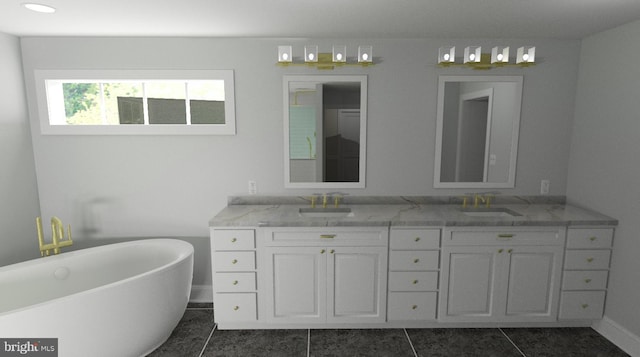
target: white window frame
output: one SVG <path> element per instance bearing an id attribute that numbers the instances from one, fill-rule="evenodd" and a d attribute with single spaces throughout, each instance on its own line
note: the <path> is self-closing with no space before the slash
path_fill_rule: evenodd
<path id="1" fill-rule="evenodd" d="M 41 133 L 45 135 L 236 135 L 234 76 L 233 70 L 34 70 L 36 89 L 36 95 Z M 102 81 L 133 80 L 146 81 L 169 80 L 224 80 L 225 98 L 225 124 L 164 124 L 124 125 L 51 125 L 50 120 L 50 113 L 56 110 L 60 110 L 59 105 L 64 105 L 55 101 L 48 102 L 52 95 L 47 87 L 47 81 L 72 81 L 77 80 L 97 82 Z"/>

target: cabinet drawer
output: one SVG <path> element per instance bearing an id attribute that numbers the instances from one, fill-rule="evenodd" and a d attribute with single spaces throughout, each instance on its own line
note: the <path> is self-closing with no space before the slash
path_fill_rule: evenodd
<path id="1" fill-rule="evenodd" d="M 238 250 L 255 249 L 255 235 L 254 230 L 213 230 L 213 250 Z"/>
<path id="2" fill-rule="evenodd" d="M 445 232 L 443 236 L 443 245 L 503 245 L 507 244 L 512 245 L 564 245 L 564 230 L 532 230 L 516 229 L 494 230 L 488 230 L 477 227 L 471 229 L 458 229 Z"/>
<path id="3" fill-rule="evenodd" d="M 567 250 L 565 258 L 565 269 L 568 270 L 595 269 L 593 270 L 602 269 L 609 269 L 610 254 L 610 250 Z"/>
<path id="4" fill-rule="evenodd" d="M 255 270 L 255 252 L 251 251 L 245 252 L 246 251 L 236 252 L 223 252 L 215 251 L 213 258 L 214 271 L 238 271 Z"/>
<path id="5" fill-rule="evenodd" d="M 391 229 L 390 245 L 391 249 L 403 250 L 422 249 L 438 249 L 440 245 L 440 229 Z"/>
<path id="6" fill-rule="evenodd" d="M 567 233 L 567 248 L 587 248 L 585 249 L 594 248 L 608 248 L 612 246 L 613 232 L 613 228 L 602 228 L 600 229 L 569 229 Z"/>
<path id="7" fill-rule="evenodd" d="M 215 322 L 226 321 L 231 321 L 235 322 L 242 321 L 253 321 L 257 320 L 257 301 L 255 293 L 217 293 L 214 298 L 215 314 Z"/>
<path id="8" fill-rule="evenodd" d="M 438 272 L 389 272 L 389 291 L 436 291 L 438 286 Z"/>
<path id="9" fill-rule="evenodd" d="M 389 261 L 389 269 L 395 271 L 414 271 L 433 270 L 437 270 L 439 266 L 439 251 L 391 251 Z"/>
<path id="10" fill-rule="evenodd" d="M 388 309 L 388 320 L 436 320 L 437 300 L 437 292 L 389 292 Z"/>
<path id="11" fill-rule="evenodd" d="M 216 273 L 214 277 L 213 287 L 216 292 L 248 292 L 256 290 L 256 277 L 255 273 L 249 272 L 247 273 Z"/>
<path id="12" fill-rule="evenodd" d="M 320 229 L 285 228 L 275 229 L 265 229 L 265 234 L 266 244 L 270 246 L 343 246 L 349 245 L 368 246 L 388 246 L 388 228 L 373 227 L 373 228 L 362 227 L 334 228 L 327 227 Z"/>
<path id="13" fill-rule="evenodd" d="M 605 291 L 594 291 L 584 292 L 580 291 L 578 292 L 563 292 L 561 296 L 559 318 L 562 319 L 598 319 L 602 318 L 605 298 Z"/>
<path id="14" fill-rule="evenodd" d="M 589 270 L 585 271 L 565 271 L 563 277 L 562 290 L 605 290 L 607 286 L 608 271 L 604 270 L 596 270 L 594 271 Z"/>

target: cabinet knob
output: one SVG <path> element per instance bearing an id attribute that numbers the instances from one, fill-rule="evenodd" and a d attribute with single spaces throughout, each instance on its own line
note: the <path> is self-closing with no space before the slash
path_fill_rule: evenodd
<path id="1" fill-rule="evenodd" d="M 506 252 L 511 253 L 513 252 L 513 249 L 507 249 L 509 250 Z"/>
<path id="2" fill-rule="evenodd" d="M 320 235 L 320 238 L 323 239 L 332 239 L 336 237 L 336 235 L 334 234 L 324 234 Z"/>
<path id="3" fill-rule="evenodd" d="M 580 306 L 584 309 L 585 309 L 589 307 L 589 306 L 590 305 L 585 303 Z"/>
<path id="4" fill-rule="evenodd" d="M 325 249 L 323 249 L 319 252 L 322 254 L 326 253 L 325 252 Z"/>
<path id="5" fill-rule="evenodd" d="M 237 237 L 236 239 L 235 237 L 231 239 L 231 242 L 234 243 L 237 241 Z"/>
<path id="6" fill-rule="evenodd" d="M 234 285 L 238 285 L 239 282 L 236 280 L 234 280 L 232 284 Z"/>
<path id="7" fill-rule="evenodd" d="M 413 305 L 412 308 L 412 310 L 415 310 L 419 307 L 417 305 Z"/>
<path id="8" fill-rule="evenodd" d="M 419 263 L 420 261 L 421 260 L 417 258 L 413 260 L 413 263 Z"/>
<path id="9" fill-rule="evenodd" d="M 414 240 L 416 241 L 414 242 L 419 242 L 420 241 L 420 237 L 416 237 Z"/>
<path id="10" fill-rule="evenodd" d="M 594 236 L 590 237 L 589 240 L 593 242 L 594 241 L 598 238 Z"/>
<path id="11" fill-rule="evenodd" d="M 238 260 L 237 259 L 233 259 L 232 262 L 232 264 L 237 264 Z"/>
<path id="12" fill-rule="evenodd" d="M 590 263 L 595 259 L 593 257 L 590 257 L 585 260 L 588 260 L 586 261 Z"/>
<path id="13" fill-rule="evenodd" d="M 419 281 L 417 280 L 413 280 L 412 284 L 415 284 L 413 285 L 418 284 Z"/>
<path id="14" fill-rule="evenodd" d="M 333 250 L 332 248 L 330 251 L 331 254 L 334 254 L 335 252 L 334 248 Z"/>
<path id="15" fill-rule="evenodd" d="M 502 253 L 504 250 L 505 249 L 498 249 L 498 253 Z"/>
<path id="16" fill-rule="evenodd" d="M 584 282 L 588 284 L 589 283 L 593 280 L 589 278 L 585 279 Z"/>
<path id="17" fill-rule="evenodd" d="M 239 310 L 240 307 L 236 305 L 237 306 L 234 306 L 233 310 L 235 311 Z"/>

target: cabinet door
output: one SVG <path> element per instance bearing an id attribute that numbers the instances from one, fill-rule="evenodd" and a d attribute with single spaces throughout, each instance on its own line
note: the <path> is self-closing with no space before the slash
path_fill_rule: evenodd
<path id="1" fill-rule="evenodd" d="M 327 279 L 328 310 L 327 322 L 384 322 L 386 315 L 387 249 L 383 247 L 337 247 L 329 249 Z"/>
<path id="2" fill-rule="evenodd" d="M 530 321 L 554 321 L 557 314 L 562 262 L 561 263 L 563 247 L 533 246 L 509 248 L 505 258 L 506 269 L 508 270 L 508 286 L 506 298 L 505 320 Z"/>
<path id="3" fill-rule="evenodd" d="M 495 286 L 500 278 L 498 255 L 498 248 L 478 246 L 470 247 L 458 246 L 460 247 L 444 247 L 442 251 L 443 262 L 442 269 L 442 282 L 439 309 L 439 319 L 443 321 L 490 321 L 494 315 L 495 305 L 494 296 Z"/>
<path id="4" fill-rule="evenodd" d="M 324 321 L 326 314 L 326 275 L 327 249 L 316 247 L 268 247 L 266 251 L 267 260 L 266 264 L 267 272 L 267 314 L 270 322 L 290 322 L 295 323 Z"/>

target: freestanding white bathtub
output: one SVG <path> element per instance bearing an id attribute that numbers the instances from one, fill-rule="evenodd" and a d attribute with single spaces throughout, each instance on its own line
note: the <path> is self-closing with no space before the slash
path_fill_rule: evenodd
<path id="1" fill-rule="evenodd" d="M 59 356 L 64 357 L 104 356 L 109 357 L 145 356 L 166 341 L 184 314 L 189 299 L 193 270 L 193 246 L 185 241 L 170 239 L 148 239 L 84 249 L 24 262 L 0 268 L 0 338 L 57 338 Z"/>

